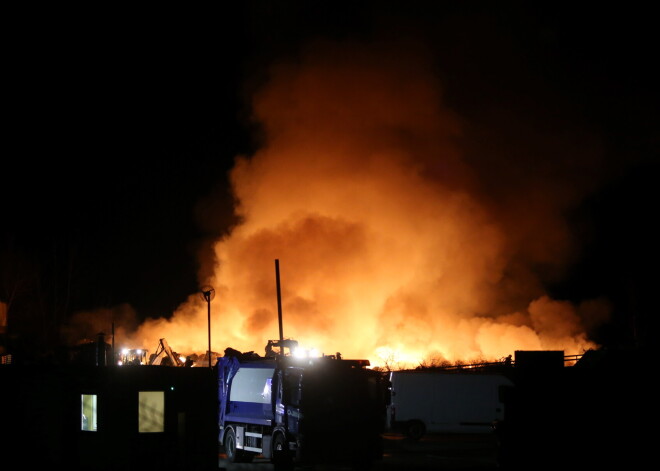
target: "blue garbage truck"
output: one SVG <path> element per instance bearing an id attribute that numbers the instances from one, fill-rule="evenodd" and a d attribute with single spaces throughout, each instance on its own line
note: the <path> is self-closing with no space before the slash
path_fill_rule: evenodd
<path id="1" fill-rule="evenodd" d="M 251 462 L 258 457 L 274 464 L 277 469 L 291 469 L 295 466 L 326 464 L 350 465 L 357 469 L 368 469 L 382 458 L 389 387 L 387 376 L 368 368 L 370 361 L 342 359 L 340 354 L 310 358 L 286 354 L 285 349 L 296 345 L 295 340 L 268 341 L 265 356 L 228 349 L 217 361 L 219 405 L 219 443 L 230 463 Z M 278 354 L 273 347 L 280 347 Z"/>

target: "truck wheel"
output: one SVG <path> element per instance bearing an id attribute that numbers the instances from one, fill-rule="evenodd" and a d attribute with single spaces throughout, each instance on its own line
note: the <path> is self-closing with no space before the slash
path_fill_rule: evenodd
<path id="1" fill-rule="evenodd" d="M 423 422 L 416 420 L 409 422 L 406 429 L 406 435 L 413 440 L 417 440 L 421 439 L 426 432 L 425 426 Z"/>
<path id="2" fill-rule="evenodd" d="M 224 440 L 225 451 L 228 461 L 232 463 L 243 463 L 252 461 L 253 455 L 245 452 L 236 448 L 236 436 L 234 430 L 230 427 L 225 434 L 225 442 Z"/>
<path id="3" fill-rule="evenodd" d="M 278 433 L 273 437 L 272 450 L 272 461 L 275 471 L 288 471 L 293 470 L 293 458 L 290 452 L 286 438 L 283 433 Z"/>

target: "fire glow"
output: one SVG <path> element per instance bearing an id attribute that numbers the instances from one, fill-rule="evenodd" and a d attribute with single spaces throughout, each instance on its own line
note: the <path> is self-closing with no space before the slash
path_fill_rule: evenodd
<path id="1" fill-rule="evenodd" d="M 230 175 L 240 223 L 214 244 L 213 275 L 199 281 L 217 289 L 212 308 L 212 349 L 220 353 L 227 347 L 260 353 L 268 340 L 279 338 L 274 259 L 281 262 L 281 290 L 284 336 L 315 347 L 325 355 L 340 352 L 344 358 L 368 358 L 372 365 L 413 366 L 428 361 L 495 360 L 519 350 L 564 350 L 568 356 L 596 346 L 587 338 L 586 331 L 606 315 L 606 307 L 595 299 L 578 305 L 549 298 L 534 267 L 545 266 L 561 272 L 573 248 L 561 213 L 588 191 L 571 188 L 565 182 L 497 174 L 512 162 L 494 168 L 486 146 L 479 153 L 463 154 L 463 121 L 446 106 L 425 52 L 409 45 L 383 51 L 364 45 L 317 44 L 298 62 L 273 66 L 269 82 L 253 96 L 254 119 L 264 128 L 265 142 L 253 156 L 238 156 Z M 196 292 L 168 318 L 148 320 L 133 332 L 122 332 L 139 347 L 152 348 L 164 336 L 177 352 L 205 352 L 207 307 Z"/>

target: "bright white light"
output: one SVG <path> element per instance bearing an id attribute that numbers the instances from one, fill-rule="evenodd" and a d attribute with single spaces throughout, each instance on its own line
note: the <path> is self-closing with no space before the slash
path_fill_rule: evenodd
<path id="1" fill-rule="evenodd" d="M 321 356 L 320 352 L 317 349 L 313 348 L 310 349 L 306 349 L 302 347 L 296 347 L 293 351 L 293 356 L 299 358 L 317 358 Z"/>

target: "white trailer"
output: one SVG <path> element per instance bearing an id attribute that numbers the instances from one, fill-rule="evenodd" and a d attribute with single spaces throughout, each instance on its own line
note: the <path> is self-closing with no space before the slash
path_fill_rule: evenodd
<path id="1" fill-rule="evenodd" d="M 391 397 L 389 405 L 387 429 L 394 432 L 401 432 L 414 439 L 419 439 L 426 433 L 491 433 L 494 422 L 504 419 L 504 405 L 500 397 L 501 387 L 513 387 L 513 382 L 503 375 L 499 374 L 446 372 L 438 371 L 403 370 L 390 372 L 391 390 Z"/>

